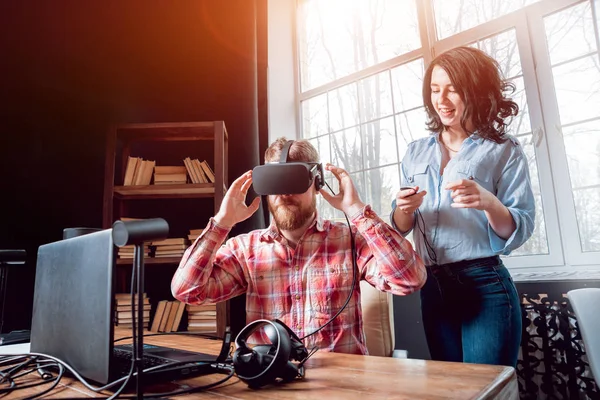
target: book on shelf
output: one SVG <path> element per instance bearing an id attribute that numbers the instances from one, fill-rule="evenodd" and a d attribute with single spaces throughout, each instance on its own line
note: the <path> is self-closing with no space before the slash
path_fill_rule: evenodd
<path id="1" fill-rule="evenodd" d="M 152 183 L 156 185 L 181 184 L 185 184 L 189 182 L 196 184 L 201 183 L 214 183 L 215 179 L 214 172 L 206 160 L 192 159 L 188 156 L 183 160 L 184 166 L 164 166 L 156 165 L 156 161 L 146 160 L 140 157 L 136 157 L 128 156 L 124 175 L 123 186 L 149 185 Z"/>
<path id="2" fill-rule="evenodd" d="M 189 232 L 188 236 L 188 240 L 192 243 L 197 239 L 204 230 L 205 229 L 190 229 Z"/>
<path id="3" fill-rule="evenodd" d="M 196 168 L 194 164 L 194 161 L 189 158 L 191 157 L 185 157 L 184 162 L 186 169 L 191 181 L 196 184 L 199 183 L 205 183 L 205 181 L 200 177 Z"/>
<path id="4" fill-rule="evenodd" d="M 213 183 L 215 182 L 215 177 L 214 172 L 211 168 L 209 164 L 208 164 L 205 159 L 203 162 L 202 160 L 201 166 L 205 174 L 210 182 Z"/>
<path id="5" fill-rule="evenodd" d="M 135 294 L 134 305 L 132 308 L 131 297 L 131 293 L 117 293 L 115 296 L 115 303 L 114 324 L 121 327 L 131 327 L 133 322 L 133 318 L 137 318 L 137 307 L 139 303 L 137 294 Z M 151 304 L 145 292 L 143 296 L 142 310 L 143 314 L 143 325 L 146 329 L 149 323 Z"/>
<path id="6" fill-rule="evenodd" d="M 140 157 L 134 157 L 128 156 L 124 177 L 123 186 L 145 185 L 149 185 L 152 179 L 154 166 L 156 162 L 151 160 L 145 160 Z"/>
<path id="7" fill-rule="evenodd" d="M 126 245 L 124 246 L 119 248 L 117 254 L 119 258 L 134 258 L 135 245 Z M 146 258 L 151 256 L 151 250 L 149 246 L 150 245 L 144 245 L 143 250 L 144 248 L 144 257 L 147 257 Z"/>
<path id="8" fill-rule="evenodd" d="M 154 184 L 158 185 L 165 184 L 183 184 L 187 183 L 187 172 L 185 166 L 154 166 Z"/>
<path id="9" fill-rule="evenodd" d="M 188 323 L 187 330 L 190 331 L 210 333 L 216 332 L 217 320 L 216 304 L 205 304 L 203 305 L 186 305 L 186 309 L 188 316 Z"/>
<path id="10" fill-rule="evenodd" d="M 185 308 L 185 304 L 178 301 L 162 300 L 158 302 L 157 307 L 150 330 L 154 332 L 174 332 L 179 330 L 179 328 Z"/>

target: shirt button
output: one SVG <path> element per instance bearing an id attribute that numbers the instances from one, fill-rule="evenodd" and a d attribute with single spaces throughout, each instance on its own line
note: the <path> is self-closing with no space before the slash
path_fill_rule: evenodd
<path id="1" fill-rule="evenodd" d="M 294 268 L 296 268 L 294 269 L 298 271 L 300 268 L 297 264 Z"/>
<path id="2" fill-rule="evenodd" d="M 300 300 L 300 295 L 296 295 L 295 298 L 296 300 Z"/>
<path id="3" fill-rule="evenodd" d="M 333 273 L 331 274 L 335 273 L 335 269 L 333 268 L 331 268 L 330 271 L 330 273 Z"/>
<path id="4" fill-rule="evenodd" d="M 301 331 L 302 327 L 299 325 L 296 327 L 297 331 Z"/>

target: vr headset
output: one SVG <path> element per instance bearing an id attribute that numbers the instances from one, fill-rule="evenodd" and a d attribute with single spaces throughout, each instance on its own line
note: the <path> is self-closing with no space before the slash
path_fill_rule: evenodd
<path id="1" fill-rule="evenodd" d="M 287 162 L 289 150 L 294 141 L 289 139 L 282 149 L 279 162 L 271 163 L 255 167 L 252 172 L 253 186 L 254 191 L 259 195 L 283 195 L 300 194 L 306 192 L 314 182 L 316 190 L 320 190 L 324 185 L 324 178 L 323 167 L 321 163 L 298 162 Z"/>

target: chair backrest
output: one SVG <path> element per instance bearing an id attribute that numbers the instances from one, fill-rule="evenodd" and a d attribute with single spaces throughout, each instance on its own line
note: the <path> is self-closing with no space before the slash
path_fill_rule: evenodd
<path id="1" fill-rule="evenodd" d="M 567 294 L 570 303 L 575 313 L 580 333 L 582 337 L 590 367 L 597 384 L 600 384 L 600 333 L 600 314 L 597 309 L 600 304 L 600 288 L 581 288 L 583 289 L 570 290 Z"/>
<path id="2" fill-rule="evenodd" d="M 369 284 L 365 281 L 360 281 L 361 297 L 361 304 L 363 319 L 363 328 L 365 333 L 368 351 L 370 355 L 377 356 L 392 356 L 394 349 L 393 314 L 393 303 L 391 294 L 380 291 Z"/>

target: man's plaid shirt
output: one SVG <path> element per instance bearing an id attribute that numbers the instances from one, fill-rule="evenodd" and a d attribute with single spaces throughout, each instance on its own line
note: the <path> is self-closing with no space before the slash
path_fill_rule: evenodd
<path id="1" fill-rule="evenodd" d="M 321 326 L 342 307 L 350 292 L 353 274 L 349 228 L 347 224 L 324 220 L 318 216 L 293 249 L 273 224 L 267 229 L 257 230 L 226 240 L 229 231 L 217 225 L 212 218 L 203 232 L 191 247 L 187 249 L 173 278 L 171 286 L 173 295 L 178 299 L 189 304 L 215 303 L 246 293 L 246 323 L 259 319 L 280 319 L 301 337 L 313 332 Z M 412 293 L 424 284 L 426 277 L 424 265 L 410 243 L 366 206 L 351 218 L 352 231 L 355 236 L 357 265 L 360 277 L 378 289 L 400 295 Z M 303 342 L 309 349 L 317 345 L 321 350 L 360 354 L 367 354 L 360 304 L 360 286 L 357 281 L 348 306 L 332 323 Z"/>

